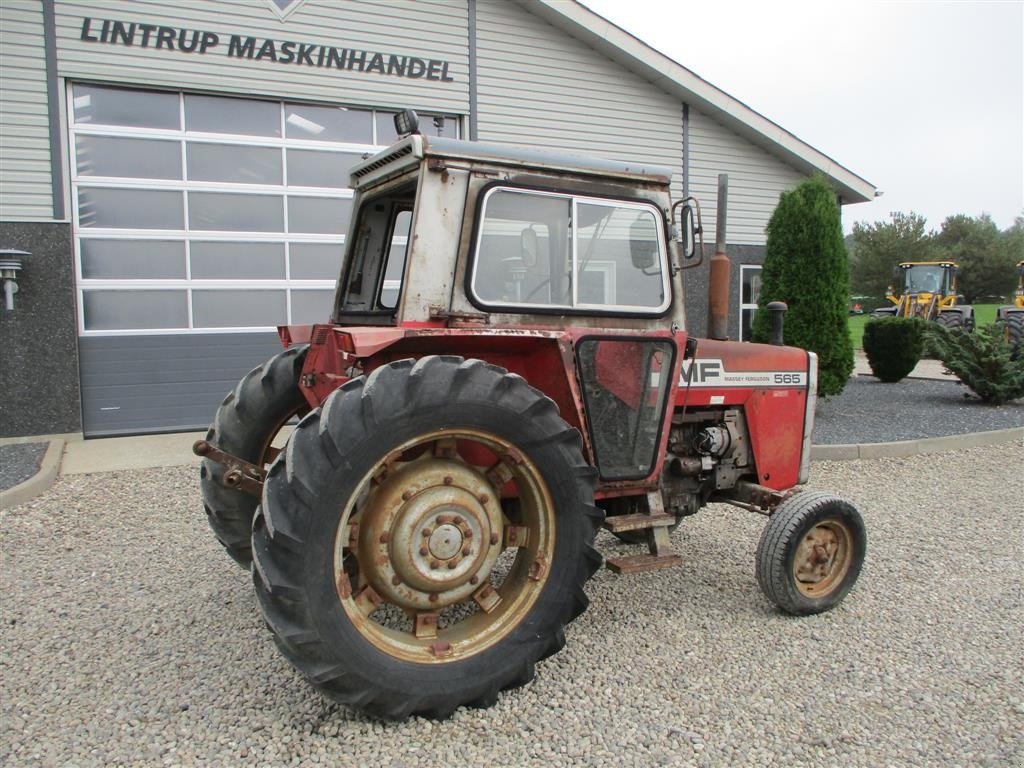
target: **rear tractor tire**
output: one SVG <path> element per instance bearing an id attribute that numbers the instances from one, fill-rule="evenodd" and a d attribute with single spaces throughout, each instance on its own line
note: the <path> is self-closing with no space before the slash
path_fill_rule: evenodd
<path id="1" fill-rule="evenodd" d="M 784 611 L 796 615 L 816 614 L 830 609 L 841 602 L 854 585 L 862 568 L 866 551 L 866 535 L 864 523 L 858 511 L 849 503 L 824 492 L 802 492 L 790 497 L 777 508 L 764 530 L 757 549 L 756 575 L 759 584 L 766 597 Z"/>
<path id="2" fill-rule="evenodd" d="M 265 364 L 250 371 L 224 399 L 206 436 L 206 441 L 228 454 L 263 467 L 269 465 L 281 448 L 279 436 L 287 422 L 310 409 L 298 386 L 308 346 L 302 345 L 289 348 L 269 359 Z M 251 532 L 253 516 L 259 501 L 256 497 L 238 488 L 223 484 L 224 466 L 209 459 L 203 459 L 200 472 L 202 496 L 209 523 L 216 536 L 232 558 L 242 567 L 248 568 L 251 562 Z"/>
<path id="3" fill-rule="evenodd" d="M 592 544 L 602 515 L 592 502 L 597 473 L 584 461 L 580 434 L 559 417 L 555 403 L 514 374 L 479 360 L 431 356 L 389 363 L 343 385 L 298 424 L 285 453 L 271 467 L 253 529 L 254 587 L 269 629 L 284 656 L 329 698 L 384 719 L 401 719 L 413 715 L 444 719 L 460 706 L 490 706 L 500 691 L 525 684 L 533 677 L 535 663 L 562 648 L 565 626 L 588 606 L 583 587 L 602 561 Z"/>

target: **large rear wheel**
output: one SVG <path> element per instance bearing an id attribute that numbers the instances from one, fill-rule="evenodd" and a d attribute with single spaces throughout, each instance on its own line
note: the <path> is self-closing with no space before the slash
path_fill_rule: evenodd
<path id="1" fill-rule="evenodd" d="M 529 682 L 536 662 L 563 647 L 563 627 L 587 607 L 583 586 L 601 562 L 592 542 L 602 515 L 593 504 L 595 473 L 582 458 L 580 434 L 560 418 L 553 402 L 517 376 L 478 360 L 434 356 L 391 363 L 345 385 L 299 423 L 285 454 L 271 468 L 253 530 L 254 585 L 267 622 L 282 653 L 328 697 L 381 717 L 397 719 L 416 714 L 443 719 L 461 705 L 488 706 L 500 690 Z"/>
<path id="2" fill-rule="evenodd" d="M 250 371 L 224 399 L 206 436 L 206 441 L 224 452 L 262 467 L 269 466 L 283 446 L 282 433 L 286 424 L 294 417 L 307 412 L 309 408 L 299 388 L 299 379 L 308 347 L 302 345 L 289 348 L 269 359 L 265 364 Z M 225 466 L 209 459 L 203 459 L 200 471 L 202 496 L 209 523 L 215 534 L 230 556 L 241 566 L 248 568 L 251 561 L 251 526 L 259 499 L 238 488 L 225 485 L 223 481 Z"/>

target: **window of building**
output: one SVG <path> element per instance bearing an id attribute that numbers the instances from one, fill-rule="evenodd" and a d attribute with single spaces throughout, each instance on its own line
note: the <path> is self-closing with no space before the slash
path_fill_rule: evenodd
<path id="1" fill-rule="evenodd" d="M 761 287 L 761 273 L 762 267 L 758 265 L 741 265 L 741 272 L 740 332 L 740 341 L 751 341 L 751 328 L 758 305 L 758 299 Z"/>
<path id="2" fill-rule="evenodd" d="M 361 157 L 393 142 L 392 112 L 173 92 L 143 91 L 88 84 L 69 85 L 71 171 L 80 331 L 85 335 L 268 330 L 279 324 L 326 321 L 329 317 L 352 207 L 348 171 Z M 421 132 L 458 138 L 459 118 L 445 115 L 421 115 Z M 390 276 L 386 289 L 401 279 Z"/>
<path id="3" fill-rule="evenodd" d="M 551 310 L 606 311 L 620 313 L 656 314 L 667 310 L 670 298 L 667 267 L 667 251 L 660 212 L 651 204 L 626 201 L 615 201 L 511 188 L 495 187 L 486 192 L 478 228 L 471 283 L 474 300 L 484 305 Z"/>

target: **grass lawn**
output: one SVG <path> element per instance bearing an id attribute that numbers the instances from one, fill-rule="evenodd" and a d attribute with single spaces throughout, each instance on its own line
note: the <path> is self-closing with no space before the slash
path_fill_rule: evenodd
<path id="1" fill-rule="evenodd" d="M 855 349 L 862 349 L 862 341 L 865 323 L 871 318 L 868 313 L 861 315 L 851 315 L 848 319 L 848 327 L 852 342 Z M 974 309 L 976 325 L 992 324 L 995 320 L 996 310 L 1001 304 L 974 304 Z"/>

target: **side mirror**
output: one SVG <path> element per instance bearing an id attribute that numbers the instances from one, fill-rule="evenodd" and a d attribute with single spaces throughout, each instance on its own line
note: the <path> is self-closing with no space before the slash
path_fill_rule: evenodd
<path id="1" fill-rule="evenodd" d="M 682 207 L 682 217 L 681 228 L 683 255 L 685 259 L 692 259 L 696 252 L 696 243 L 699 224 L 695 218 L 694 209 L 688 205 Z"/>
<path id="2" fill-rule="evenodd" d="M 538 258 L 538 239 L 537 232 L 529 226 L 522 229 L 520 235 L 520 256 L 523 263 L 527 268 L 532 268 L 536 266 Z"/>

